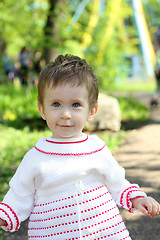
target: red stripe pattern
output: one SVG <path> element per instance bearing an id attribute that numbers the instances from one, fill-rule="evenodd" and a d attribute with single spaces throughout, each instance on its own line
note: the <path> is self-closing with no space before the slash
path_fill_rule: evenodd
<path id="1" fill-rule="evenodd" d="M 91 239 L 96 239 L 123 240 L 121 239 L 131 240 L 128 232 L 119 213 L 119 211 L 109 192 L 107 191 L 106 186 L 103 185 L 86 191 L 80 192 L 74 195 L 62 197 L 61 199 L 57 194 L 54 201 L 44 203 L 38 202 L 35 205 L 30 217 L 28 231 L 30 240 L 36 239 L 57 240 L 82 239 L 86 240 Z"/>
<path id="2" fill-rule="evenodd" d="M 5 220 L 8 224 L 9 225 L 5 226 L 7 231 L 13 231 L 11 230 L 17 231 L 19 227 L 19 220 L 16 214 L 10 206 L 4 203 L 0 203 L 0 210 L 3 214 L 4 215 L 4 219 L 2 220 Z"/>
<path id="3" fill-rule="evenodd" d="M 44 151 L 36 146 L 34 146 L 36 150 L 42 153 L 51 155 L 62 156 L 78 156 L 89 155 L 102 151 L 105 147 L 105 145 L 102 146 L 102 147 L 96 150 L 90 151 L 92 152 L 77 153 L 64 153 L 50 152 Z"/>
<path id="4" fill-rule="evenodd" d="M 48 139 L 46 139 L 47 142 L 57 144 L 71 144 L 80 143 L 84 142 L 88 140 L 88 135 L 86 135 L 86 138 L 82 140 L 71 142 L 67 141 L 67 142 L 60 141 L 62 142 L 53 141 Z"/>
<path id="5" fill-rule="evenodd" d="M 126 209 L 130 212 L 133 212 L 131 199 L 133 199 L 137 197 L 146 197 L 146 194 L 135 185 L 133 185 L 123 191 L 121 196 L 120 203 L 121 207 Z"/>

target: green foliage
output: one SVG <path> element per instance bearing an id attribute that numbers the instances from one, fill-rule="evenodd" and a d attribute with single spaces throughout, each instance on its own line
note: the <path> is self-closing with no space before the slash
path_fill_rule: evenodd
<path id="1" fill-rule="evenodd" d="M 28 88 L 20 86 L 15 87 L 11 84 L 6 85 L 8 86 L 2 85 L 1 84 L 0 91 L 0 121 L 13 121 L 19 119 L 23 120 L 24 119 L 32 118 L 40 116 L 37 107 L 37 95 L 35 86 L 29 86 Z"/>
<path id="2" fill-rule="evenodd" d="M 118 151 L 117 150 L 122 144 L 125 138 L 127 137 L 128 133 L 122 130 L 121 131 L 117 133 L 118 132 L 107 132 L 107 135 L 106 132 L 97 132 L 96 134 L 105 142 L 107 146 L 110 150 L 112 152 Z"/>
<path id="3" fill-rule="evenodd" d="M 53 31 L 53 35 L 49 41 L 51 44 L 50 48 L 55 48 L 58 53 L 69 53 L 85 57 L 94 69 L 99 79 L 101 88 L 105 89 L 114 84 L 117 79 L 122 80 L 129 74 L 129 63 L 125 58 L 139 52 L 138 46 L 139 42 L 136 36 L 136 30 L 133 23 L 133 13 L 130 0 L 121 1 L 120 11 L 115 15 L 116 6 L 113 1 L 106 1 L 104 12 L 97 12 L 99 18 L 98 19 L 97 24 L 90 36 L 91 40 L 90 44 L 84 49 L 80 48 L 84 38 L 84 34 L 87 30 L 88 24 L 94 11 L 94 6 L 93 1 L 89 1 L 78 21 L 74 21 L 73 17 L 81 1 L 58 1 L 54 12 L 49 14 L 48 10 L 50 1 L 46 0 L 25 0 L 17 2 L 10 0 L 0 1 L 0 29 L 1 41 L 5 43 L 9 55 L 17 56 L 21 47 L 25 45 L 33 52 L 38 49 L 43 50 L 43 49 L 47 42 L 44 35 L 46 31 L 45 30 L 47 15 L 52 14 L 55 22 Z M 151 34 L 153 34 L 160 19 L 159 14 L 159 1 L 155 0 L 144 0 L 143 4 L 147 21 Z M 108 33 L 107 40 L 105 34 Z M 100 48 L 104 45 L 104 49 Z"/>
<path id="4" fill-rule="evenodd" d="M 72 5 L 69 0 L 65 1 L 58 1 L 53 13 L 48 12 L 50 1 L 46 0 L 25 0 L 18 2 L 11 0 L 7 0 L 0 3 L 0 9 L 1 13 L 0 20 L 0 31 L 2 39 L 6 44 L 9 55 L 17 56 L 20 49 L 24 44 L 33 52 L 38 49 L 43 50 L 49 43 L 50 50 L 56 49 L 56 53 L 71 53 L 86 58 L 91 65 L 93 67 L 100 82 L 100 86 L 103 90 L 107 88 L 115 82 L 117 78 L 122 79 L 128 75 L 129 69 L 128 62 L 125 56 L 129 56 L 137 51 L 134 43 L 132 43 L 132 37 L 136 36 L 132 24 L 126 25 L 125 22 L 126 19 L 131 19 L 132 13 L 131 5 L 129 0 L 123 1 L 120 6 L 121 11 L 118 11 L 115 19 L 115 10 L 117 6 L 111 1 L 106 1 L 104 12 L 99 13 L 99 11 L 96 12 L 98 18 L 97 25 L 93 27 L 93 32 L 90 33 L 91 43 L 84 49 L 81 47 L 84 40 L 84 36 L 88 29 L 88 24 L 95 10 L 93 2 L 88 1 L 88 3 L 77 21 L 72 19 L 80 3 L 80 1 L 72 1 Z M 54 17 L 54 29 L 50 30 L 52 33 L 48 43 L 48 39 L 45 35 L 46 31 L 45 27 L 47 18 L 49 14 Z M 105 39 L 105 35 L 107 36 L 107 40 Z M 104 45 L 104 49 L 100 48 Z"/>
<path id="5" fill-rule="evenodd" d="M 125 79 L 129 74 L 130 70 L 129 63 L 126 58 L 137 51 L 135 47 L 131 42 L 128 37 L 128 36 L 132 37 L 135 31 L 131 32 L 130 27 L 124 24 L 124 19 L 128 19 L 133 14 L 131 7 L 128 3 L 128 1 L 123 2 L 121 5 L 121 10 L 115 18 L 113 10 L 114 8 L 112 1 L 108 1 L 106 12 L 100 16 L 98 23 L 94 30 L 91 43 L 85 51 L 85 57 L 91 65 L 95 71 L 100 83 L 100 88 L 104 90 L 113 85 L 116 82 L 117 76 L 119 80 Z M 114 20 L 112 19 L 117 19 L 119 20 Z M 133 26 L 131 29 L 133 30 Z"/>
<path id="6" fill-rule="evenodd" d="M 155 32 L 157 27 L 159 24 L 160 20 L 159 9 L 160 5 L 160 1 L 158 0 L 144 0 L 142 1 L 143 3 L 144 11 L 147 22 L 151 35 Z"/>
<path id="7" fill-rule="evenodd" d="M 36 1 L 26 0 L 20 1 L 18 2 L 11 0 L 0 1 L 0 32 L 1 38 L 7 45 L 7 49 L 12 56 L 17 55 L 17 51 L 24 45 L 29 46 L 32 50 L 35 48 L 39 49 L 41 45 L 43 38 L 43 28 L 46 17 L 47 7 L 47 1 L 42 1 L 44 0 L 39 1 L 39 7 L 36 3 Z"/>
<path id="8" fill-rule="evenodd" d="M 149 93 L 153 93 L 155 91 L 156 87 L 156 82 L 152 81 L 148 82 L 143 81 L 143 83 L 141 80 L 133 81 L 134 80 L 130 81 L 129 80 L 129 79 L 125 81 L 120 81 L 116 83 L 111 87 L 110 86 L 109 91 L 114 93 L 114 92 L 118 91 L 116 92 L 122 92 L 127 94 L 127 93 L 131 94 L 135 92 L 139 92 L 144 93 L 142 92 Z"/>
<path id="9" fill-rule="evenodd" d="M 144 121 L 149 120 L 149 112 L 147 107 L 143 104 L 138 101 L 137 101 L 131 97 L 126 99 L 126 97 L 118 97 L 118 99 L 120 106 L 122 117 L 123 120 L 133 120 Z"/>

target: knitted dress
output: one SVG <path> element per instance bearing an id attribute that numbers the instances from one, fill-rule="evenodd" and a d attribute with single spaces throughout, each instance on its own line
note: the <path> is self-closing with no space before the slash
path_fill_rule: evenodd
<path id="1" fill-rule="evenodd" d="M 125 178 L 125 173 L 123 168 L 119 166 L 102 140 L 95 135 L 89 136 L 83 133 L 81 137 L 67 140 L 63 139 L 55 139 L 51 137 L 39 139 L 34 148 L 29 151 L 24 157 L 19 167 L 10 182 L 10 188 L 3 201 L 0 205 L 0 218 L 6 221 L 8 225 L 3 227 L 4 230 L 12 232 L 18 230 L 20 223 L 29 217 L 28 236 L 30 240 L 40 239 L 53 240 L 73 240 L 77 239 L 90 240 L 108 239 L 109 240 L 131 240 L 129 233 L 124 224 L 120 215 L 117 205 L 118 205 L 130 211 L 134 211 L 130 200 L 138 196 L 147 196 L 139 188 L 137 184 L 131 185 Z"/>

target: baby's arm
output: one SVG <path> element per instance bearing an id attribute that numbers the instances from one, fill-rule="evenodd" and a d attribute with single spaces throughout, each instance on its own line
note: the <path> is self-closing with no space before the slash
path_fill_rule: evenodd
<path id="1" fill-rule="evenodd" d="M 34 159 L 30 157 L 31 151 L 29 151 L 24 157 L 16 172 L 11 180 L 9 184 L 10 188 L 6 195 L 5 195 L 3 200 L 0 204 L 0 226 L 3 230 L 11 232 L 17 231 L 20 227 L 20 223 L 26 219 L 30 214 L 32 210 L 34 202 L 35 187 L 34 180 L 35 172 L 33 166 L 30 161 Z"/>
<path id="2" fill-rule="evenodd" d="M 140 197 L 138 198 L 132 199 L 131 201 L 133 205 L 132 207 L 137 209 L 143 213 L 145 215 L 150 215 L 152 217 L 157 214 L 159 214 L 160 210 L 160 206 L 158 202 L 154 199 L 151 197 Z"/>

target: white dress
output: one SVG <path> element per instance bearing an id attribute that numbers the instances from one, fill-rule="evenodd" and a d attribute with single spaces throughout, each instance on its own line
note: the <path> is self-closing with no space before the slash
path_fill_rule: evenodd
<path id="1" fill-rule="evenodd" d="M 146 194 L 139 189 L 138 185 L 129 183 L 125 178 L 125 173 L 123 168 L 119 166 L 102 140 L 95 135 L 89 136 L 83 133 L 80 138 L 70 139 L 67 141 L 64 139 L 53 139 L 52 137 L 39 139 L 34 148 L 29 151 L 24 157 L 19 167 L 10 182 L 10 188 L 3 201 L 0 205 L 0 218 L 7 221 L 8 225 L 3 227 L 4 230 L 12 232 L 18 230 L 20 223 L 29 217 L 28 236 L 30 240 L 36 239 L 57 240 L 73 240 L 77 239 L 90 240 L 108 239 L 111 240 L 131 240 L 128 232 L 120 215 L 117 205 L 130 211 L 134 211 L 130 200 L 138 196 L 146 196 Z"/>

